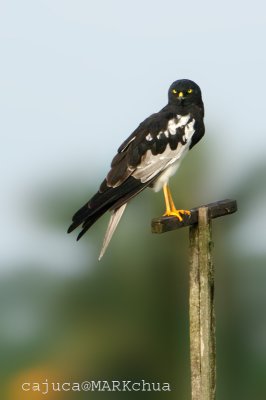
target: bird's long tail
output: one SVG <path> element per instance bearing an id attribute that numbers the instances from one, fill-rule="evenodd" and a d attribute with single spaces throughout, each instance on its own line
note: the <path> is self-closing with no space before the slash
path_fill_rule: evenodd
<path id="1" fill-rule="evenodd" d="M 144 183 L 133 177 L 128 177 L 124 183 L 116 187 L 109 187 L 106 180 L 105 180 L 96 194 L 82 207 L 75 213 L 72 219 L 72 223 L 68 229 L 68 234 L 82 224 L 82 229 L 77 238 L 78 241 L 87 231 L 103 214 L 109 210 L 112 212 L 111 218 L 105 237 L 100 255 L 100 259 L 102 257 L 108 245 L 129 200 L 131 199 L 151 184 L 152 180 Z M 157 178 L 154 176 L 153 180 Z"/>
<path id="2" fill-rule="evenodd" d="M 127 203 L 125 203 L 117 209 L 113 211 L 106 231 L 103 243 L 99 257 L 99 261 L 102 258 L 106 250 L 113 235 L 122 216 L 125 210 Z"/>

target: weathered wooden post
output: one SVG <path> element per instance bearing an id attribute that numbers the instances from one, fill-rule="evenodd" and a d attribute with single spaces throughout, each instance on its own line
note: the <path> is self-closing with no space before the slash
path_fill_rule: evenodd
<path id="1" fill-rule="evenodd" d="M 190 242 L 190 281 L 189 302 L 190 324 L 190 354 L 191 376 L 191 396 L 192 400 L 214 400 L 216 392 L 216 354 L 215 331 L 214 292 L 214 267 L 212 253 L 213 241 L 212 243 L 211 219 L 231 214 L 237 211 L 237 205 L 235 200 L 223 200 L 203 206 L 195 208 L 190 210 L 191 214 L 188 218 L 186 215 L 181 223 L 176 217 L 165 217 L 157 218 L 152 220 L 152 233 L 162 233 L 181 228 L 186 226 L 190 226 L 189 238 Z"/>

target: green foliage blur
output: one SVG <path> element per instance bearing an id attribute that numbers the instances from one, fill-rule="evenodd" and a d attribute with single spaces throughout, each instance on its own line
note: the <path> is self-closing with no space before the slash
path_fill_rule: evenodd
<path id="1" fill-rule="evenodd" d="M 0 333 L 1 375 L 0 398 L 7 400 L 40 399 L 127 399 L 132 398 L 185 400 L 190 398 L 188 297 L 188 228 L 162 235 L 151 235 L 150 230 L 150 220 L 163 212 L 163 196 L 148 190 L 130 203 L 102 261 L 97 260 L 108 217 L 102 218 L 77 245 L 82 255 L 73 265 L 73 274 L 65 273 L 57 274 L 45 269 L 42 261 L 21 260 L 20 272 L 2 277 L 0 284 L 0 304 L 1 318 Z M 261 188 L 265 179 L 265 165 L 254 166 L 250 176 L 243 177 L 224 197 L 236 198 L 239 208 L 239 213 L 213 221 L 214 250 L 216 277 L 217 361 L 217 399 L 261 400 L 265 399 L 266 350 L 265 286 L 266 278 L 266 256 L 252 252 L 249 256 L 235 237 L 251 209 L 254 218 L 260 218 L 251 205 L 255 198 L 263 195 Z M 59 232 L 70 243 L 75 242 L 75 235 L 65 235 L 71 216 L 97 188 L 96 182 L 88 186 L 86 181 L 75 182 L 55 176 L 49 185 L 36 188 L 37 195 L 28 199 L 32 217 L 38 219 L 39 230 L 48 225 L 51 232 Z M 23 392 L 20 385 L 24 382 L 43 382 L 47 379 L 51 382 L 81 382 L 85 380 L 125 380 L 170 383 L 172 392 L 50 392 L 44 395 L 39 392 Z M 206 185 L 205 174 L 209 167 L 202 155 L 196 151 L 170 182 L 177 206 L 187 208 L 222 199 L 212 197 L 214 190 Z M 256 242 L 256 230 L 252 234 Z"/>

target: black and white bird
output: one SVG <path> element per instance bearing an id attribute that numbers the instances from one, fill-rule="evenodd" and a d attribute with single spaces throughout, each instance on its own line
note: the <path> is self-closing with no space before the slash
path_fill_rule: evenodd
<path id="1" fill-rule="evenodd" d="M 96 194 L 78 211 L 74 215 L 67 233 L 69 233 L 82 224 L 82 229 L 77 238 L 78 241 L 90 227 L 108 210 L 112 212 L 111 218 L 105 236 L 99 259 L 102 257 L 129 201 L 147 187 L 151 187 L 156 192 L 163 189 L 166 207 L 165 216 L 176 216 L 180 221 L 185 213 L 189 215 L 189 211 L 176 209 L 168 185 L 169 178 L 174 175 L 187 152 L 203 137 L 205 128 L 203 120 L 204 114 L 204 107 L 199 86 L 191 80 L 183 79 L 174 82 L 170 87 L 168 93 L 168 104 L 158 112 L 153 114 L 143 121 L 137 128 L 121 145 L 112 161 L 110 170 Z"/>

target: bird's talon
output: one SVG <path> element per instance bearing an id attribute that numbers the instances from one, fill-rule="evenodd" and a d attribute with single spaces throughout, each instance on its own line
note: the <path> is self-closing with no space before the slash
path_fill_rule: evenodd
<path id="1" fill-rule="evenodd" d="M 192 213 L 188 210 L 182 210 L 184 214 L 188 215 L 189 217 L 191 214 Z"/>
<path id="2" fill-rule="evenodd" d="M 182 210 L 177 210 L 167 211 L 162 215 L 165 216 L 174 216 L 178 218 L 181 223 L 183 220 L 182 216 L 179 214 L 182 214 L 190 216 L 191 214 L 191 212 L 190 211 L 181 209 Z"/>

